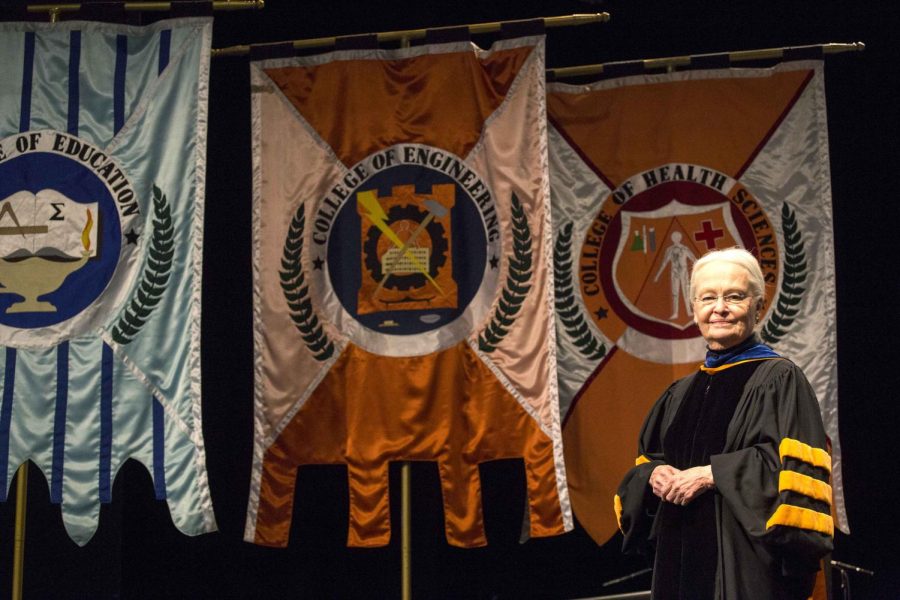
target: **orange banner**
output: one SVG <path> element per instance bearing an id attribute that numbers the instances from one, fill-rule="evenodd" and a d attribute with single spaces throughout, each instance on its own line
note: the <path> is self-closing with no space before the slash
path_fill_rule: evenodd
<path id="1" fill-rule="evenodd" d="M 569 482 L 575 514 L 599 545 L 604 543 L 618 530 L 611 502 L 622 474 L 634 463 L 638 430 L 652 403 L 672 381 L 693 371 L 705 356 L 705 346 L 693 319 L 688 279 L 693 262 L 711 249 L 745 246 L 759 258 L 766 281 L 766 307 L 760 330 L 762 339 L 800 364 L 816 387 L 831 438 L 837 440 L 833 262 L 823 87 L 819 63 L 793 63 L 772 69 L 699 71 L 629 77 L 583 86 L 552 84 L 548 91 L 551 179 L 553 195 L 560 398 Z M 832 340 L 826 362 L 810 354 L 807 348 L 821 348 L 821 338 Z"/>
<path id="2" fill-rule="evenodd" d="M 254 227 L 256 364 L 256 444 L 245 540 L 279 547 L 288 544 L 297 467 L 310 464 L 345 464 L 349 472 L 349 546 L 385 546 L 391 535 L 387 470 L 391 461 L 426 460 L 438 462 L 444 506 L 448 543 L 464 547 L 485 545 L 478 464 L 495 459 L 520 458 L 526 471 L 529 532 L 539 537 L 572 529 L 559 424 L 554 335 L 542 37 L 499 42 L 489 51 L 474 51 L 469 44 L 448 44 L 374 53 L 349 51 L 318 57 L 268 61 L 252 64 L 255 180 Z"/>

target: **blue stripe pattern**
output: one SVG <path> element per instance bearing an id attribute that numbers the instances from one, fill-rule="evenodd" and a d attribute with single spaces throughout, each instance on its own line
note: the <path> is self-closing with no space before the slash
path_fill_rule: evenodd
<path id="1" fill-rule="evenodd" d="M 154 397 L 152 402 L 153 416 L 153 476 L 156 499 L 161 500 L 167 498 L 166 485 L 166 479 L 164 457 L 164 410 L 162 404 Z"/>
<path id="2" fill-rule="evenodd" d="M 50 501 L 59 505 L 62 501 L 62 484 L 64 471 L 66 422 L 68 397 L 68 370 L 69 342 L 63 342 L 57 348 L 57 385 L 54 421 L 50 492 Z M 71 31 L 70 36 L 68 94 L 67 133 L 78 135 L 79 125 L 80 87 L 79 75 L 81 52 L 81 31 Z"/>
<path id="3" fill-rule="evenodd" d="M 158 73 L 162 73 L 168 64 L 170 59 L 171 31 L 167 29 L 160 32 L 160 45 L 159 52 Z"/>
<path id="4" fill-rule="evenodd" d="M 113 353 L 111 347 L 104 343 L 102 348 L 101 371 L 100 425 L 99 474 L 99 494 L 101 503 L 111 503 L 111 472 L 113 420 L 112 416 L 113 384 Z"/>
<path id="5" fill-rule="evenodd" d="M 33 71 L 35 51 L 35 32 L 27 32 L 25 35 L 25 42 L 23 66 L 22 89 L 20 116 L 20 124 L 19 128 L 20 132 L 28 131 L 30 126 L 31 104 L 31 100 L 33 80 Z"/>
<path id="6" fill-rule="evenodd" d="M 64 458 L 68 393 L 68 375 L 69 341 L 64 341 L 57 348 L 57 387 L 53 436 L 53 448 L 50 491 L 50 501 L 59 505 L 62 501 L 62 486 L 64 467 Z"/>
<path id="7" fill-rule="evenodd" d="M 6 354 L 2 403 L 0 410 L 0 500 L 5 502 L 7 498 L 8 478 L 7 472 L 9 457 L 11 421 L 17 352 L 15 348 L 7 347 Z M 30 127 L 32 87 L 35 50 L 35 32 L 25 32 L 20 119 L 19 132 L 28 131 Z"/>
<path id="8" fill-rule="evenodd" d="M 81 31 L 71 31 L 70 36 L 69 79 L 68 118 L 67 133 L 74 135 L 78 135 L 79 115 L 79 96 L 80 92 L 79 83 L 79 73 L 81 49 Z"/>
<path id="9" fill-rule="evenodd" d="M 118 133 L 124 124 L 125 116 L 125 79 L 127 66 L 128 46 L 128 39 L 126 35 L 118 35 L 116 39 L 116 56 L 113 97 L 114 97 L 114 132 Z"/>
<path id="10" fill-rule="evenodd" d="M 7 471 L 9 458 L 10 434 L 16 362 L 16 349 L 7 346 L 4 377 L 4 388 L 2 402 L 2 408 L 0 408 L 0 500 L 6 501 L 8 482 Z"/>

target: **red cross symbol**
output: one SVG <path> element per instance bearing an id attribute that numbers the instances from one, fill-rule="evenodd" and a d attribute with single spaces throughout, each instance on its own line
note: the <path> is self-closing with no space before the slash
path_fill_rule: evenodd
<path id="1" fill-rule="evenodd" d="M 705 242 L 708 250 L 714 249 L 716 246 L 715 240 L 724 236 L 724 231 L 721 229 L 713 229 L 712 222 L 708 220 L 702 222 L 702 231 L 694 232 L 694 239 L 699 242 Z"/>

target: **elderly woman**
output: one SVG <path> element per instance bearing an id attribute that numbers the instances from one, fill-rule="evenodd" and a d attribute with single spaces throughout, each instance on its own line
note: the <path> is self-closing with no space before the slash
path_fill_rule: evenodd
<path id="1" fill-rule="evenodd" d="M 819 559 L 832 548 L 831 488 L 828 483 L 831 463 L 815 393 L 798 367 L 759 341 L 754 333 L 764 299 L 764 280 L 758 261 L 746 250 L 734 248 L 709 253 L 694 263 L 690 284 L 695 321 L 708 347 L 707 357 L 698 372 L 672 384 L 651 409 L 640 434 L 638 460 L 621 482 L 615 503 L 624 539 L 624 552 L 643 552 L 655 547 L 653 597 L 659 599 L 731 599 L 763 600 L 807 598 L 812 590 Z"/>

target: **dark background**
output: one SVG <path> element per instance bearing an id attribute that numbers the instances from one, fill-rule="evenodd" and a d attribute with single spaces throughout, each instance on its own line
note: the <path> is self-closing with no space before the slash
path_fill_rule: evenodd
<path id="1" fill-rule="evenodd" d="M 331 0 L 327 2 L 269 1 L 265 10 L 215 13 L 213 48 L 260 42 L 603 11 L 613 15 L 609 23 L 547 30 L 547 65 L 553 67 L 668 56 L 835 42 L 865 41 L 866 51 L 827 57 L 826 74 L 837 276 L 840 414 L 846 499 L 852 535 L 837 534 L 834 558 L 875 570 L 875 576 L 850 575 L 855 599 L 900 598 L 898 479 L 898 321 L 898 185 L 898 56 L 895 32 L 900 24 L 900 5 L 891 2 L 735 1 L 668 2 L 633 0 L 588 1 L 446 2 Z M 112 503 L 102 507 L 99 531 L 88 545 L 79 549 L 64 533 L 58 506 L 49 504 L 47 483 L 34 467 L 30 469 L 25 574 L 25 598 L 399 598 L 400 592 L 399 465 L 392 470 L 393 542 L 381 549 L 346 549 L 348 502 L 345 470 L 340 467 L 305 467 L 300 470 L 290 546 L 285 549 L 260 548 L 242 541 L 252 451 L 251 206 L 249 89 L 247 58 L 215 58 L 211 66 L 203 303 L 203 419 L 210 485 L 220 532 L 189 539 L 173 527 L 165 503 L 154 500 L 150 477 L 141 466 L 129 461 L 116 478 Z M 600 548 L 579 528 L 564 536 L 518 543 L 524 497 L 524 471 L 519 461 L 502 461 L 482 466 L 484 504 L 489 546 L 465 551 L 445 544 L 437 467 L 427 463 L 413 464 L 413 594 L 414 598 L 574 598 L 648 588 L 648 576 L 607 588 L 603 582 L 646 567 L 644 560 L 621 557 L 616 539 Z M 0 505 L 0 597 L 7 596 L 11 583 L 15 482 L 8 503 Z M 476 35 L 473 41 L 486 48 L 495 38 Z"/>

